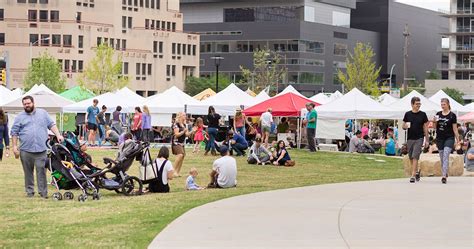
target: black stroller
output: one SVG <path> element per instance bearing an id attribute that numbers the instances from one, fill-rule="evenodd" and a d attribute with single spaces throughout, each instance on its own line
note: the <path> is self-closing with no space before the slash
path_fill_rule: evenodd
<path id="1" fill-rule="evenodd" d="M 97 188 L 91 180 L 74 161 L 71 153 L 64 145 L 57 143 L 50 144 L 48 140 L 47 144 L 51 146 L 48 152 L 48 164 L 52 179 L 52 184 L 58 190 L 52 196 L 53 200 L 61 200 L 63 199 L 70 200 L 74 199 L 74 194 L 67 190 L 64 195 L 60 193 L 60 189 L 65 190 L 79 189 L 83 192 L 78 197 L 79 202 L 83 202 L 87 200 L 88 196 L 92 196 L 93 200 L 99 200 L 100 196 Z"/>
<path id="2" fill-rule="evenodd" d="M 149 143 L 140 143 L 131 141 L 125 146 L 129 146 L 127 150 L 115 160 L 108 158 L 104 158 L 103 161 L 107 166 L 98 172 L 89 175 L 89 178 L 92 178 L 96 186 L 109 190 L 113 190 L 118 193 L 121 193 L 127 196 L 134 195 L 142 195 L 143 184 L 139 177 L 131 176 L 126 173 L 132 165 L 134 160 L 140 161 L 144 150 L 149 147 Z M 106 176 L 111 174 L 113 176 Z"/>

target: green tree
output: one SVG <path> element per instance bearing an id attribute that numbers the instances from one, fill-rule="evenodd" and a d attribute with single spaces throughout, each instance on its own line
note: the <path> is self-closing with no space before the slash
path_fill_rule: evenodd
<path id="1" fill-rule="evenodd" d="M 61 75 L 61 66 L 56 58 L 52 57 L 49 53 L 45 52 L 40 55 L 40 57 L 35 59 L 29 64 L 27 73 L 25 77 L 24 86 L 25 90 L 29 90 L 36 84 L 44 84 L 54 92 L 59 93 L 65 90 L 66 85 L 66 81 L 65 77 Z"/>
<path id="2" fill-rule="evenodd" d="M 282 60 L 282 56 L 279 53 L 266 49 L 255 51 L 253 55 L 253 70 L 244 68 L 243 66 L 239 66 L 242 73 L 242 78 L 241 83 L 247 85 L 251 90 L 255 92 L 259 92 L 265 88 L 269 87 L 271 93 L 276 93 L 277 89 L 278 83 L 283 81 L 287 74 L 287 68 L 280 66 Z"/>
<path id="3" fill-rule="evenodd" d="M 117 90 L 128 85 L 129 81 L 128 77 L 124 77 L 121 75 L 122 71 L 122 58 L 120 54 L 115 54 L 114 49 L 110 47 L 106 44 L 102 43 L 97 47 L 95 57 L 89 62 L 84 71 L 79 78 L 79 85 L 85 89 L 89 90 L 96 94 L 100 94 L 111 91 Z"/>
<path id="4" fill-rule="evenodd" d="M 193 96 L 199 93 L 208 88 L 215 90 L 215 74 L 208 77 L 203 77 L 199 78 L 195 77 L 188 77 L 185 82 L 185 90 L 184 90 L 188 95 Z M 223 74 L 219 74 L 218 78 L 219 82 L 219 89 L 223 89 L 230 85 L 230 80 L 228 76 Z"/>
<path id="5" fill-rule="evenodd" d="M 349 55 L 346 60 L 347 68 L 345 73 L 339 69 L 338 72 L 338 77 L 341 82 L 345 85 L 346 89 L 351 90 L 354 88 L 357 88 L 363 92 L 370 95 L 375 96 L 381 95 L 380 93 L 377 80 L 380 74 L 381 67 L 377 68 L 375 63 L 373 59 L 375 55 L 375 53 L 370 45 L 362 43 L 357 43 L 353 54 L 349 53 Z"/>
<path id="6" fill-rule="evenodd" d="M 464 94 L 460 91 L 458 89 L 450 88 L 446 87 L 448 88 L 444 88 L 443 91 L 449 96 L 456 101 L 461 104 L 464 104 L 464 100 L 463 98 Z"/>
<path id="7" fill-rule="evenodd" d="M 432 70 L 427 72 L 426 79 L 433 80 L 437 80 L 441 79 L 441 74 L 439 70 L 433 69 Z"/>

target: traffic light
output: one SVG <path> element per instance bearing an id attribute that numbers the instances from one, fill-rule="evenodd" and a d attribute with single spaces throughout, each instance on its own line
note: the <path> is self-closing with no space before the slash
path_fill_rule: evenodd
<path id="1" fill-rule="evenodd" d="M 7 82 L 6 75 L 6 69 L 2 69 L 0 73 L 0 82 L 2 85 L 6 85 L 6 80 Z"/>

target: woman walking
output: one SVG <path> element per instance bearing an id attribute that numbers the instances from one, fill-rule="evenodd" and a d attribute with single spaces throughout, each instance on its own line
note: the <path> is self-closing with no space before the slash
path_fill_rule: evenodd
<path id="1" fill-rule="evenodd" d="M 180 177 L 180 170 L 181 170 L 185 155 L 185 149 L 184 147 L 186 138 L 190 133 L 186 125 L 186 114 L 182 112 L 177 114 L 175 121 L 173 125 L 172 151 L 176 157 L 174 165 L 175 169 L 174 176 L 176 177 Z"/>
<path id="2" fill-rule="evenodd" d="M 135 140 L 140 141 L 141 137 L 142 118 L 142 112 L 139 106 L 135 108 L 135 113 L 133 118 L 133 122 L 132 126 L 131 131 L 134 136 Z"/>
<path id="3" fill-rule="evenodd" d="M 455 146 L 455 142 L 457 145 L 459 142 L 459 138 L 457 126 L 457 117 L 451 110 L 449 99 L 443 98 L 441 101 L 441 105 L 442 111 L 438 112 L 433 119 L 433 123 L 436 128 L 436 137 L 437 145 L 440 157 L 442 170 L 442 183 L 445 184 L 447 183 L 448 172 L 449 162 L 449 157 Z"/>
<path id="4" fill-rule="evenodd" d="M 115 111 L 113 112 L 112 117 L 111 127 L 120 135 L 122 132 L 122 126 L 123 124 L 121 116 L 121 112 L 122 108 L 121 106 L 117 106 Z"/>
<path id="5" fill-rule="evenodd" d="M 247 121 L 245 114 L 243 114 L 240 108 L 236 110 L 236 113 L 234 117 L 233 123 L 233 127 L 235 132 L 238 133 L 245 138 L 246 136 L 246 129 L 245 125 Z"/>
<path id="6" fill-rule="evenodd" d="M 209 140 L 207 144 L 206 143 L 206 148 L 205 155 L 209 155 L 208 154 L 210 150 L 212 155 L 216 155 L 216 150 L 215 139 L 217 135 L 219 126 L 219 122 L 221 118 L 221 116 L 215 112 L 214 106 L 210 106 L 208 110 L 207 120 L 208 122 L 208 130 Z"/>
<path id="7" fill-rule="evenodd" d="M 146 142 L 150 142 L 150 132 L 152 127 L 151 124 L 151 117 L 150 112 L 148 106 L 144 105 L 143 107 L 142 122 L 142 127 L 141 125 L 142 131 L 142 141 Z"/>
<path id="8" fill-rule="evenodd" d="M 2 161 L 3 155 L 3 151 L 5 147 L 6 149 L 6 155 L 8 158 L 9 154 L 9 137 L 8 124 L 8 120 L 7 116 L 3 110 L 3 109 L 0 108 L 0 161 Z M 4 144 L 3 142 L 4 140 Z"/>

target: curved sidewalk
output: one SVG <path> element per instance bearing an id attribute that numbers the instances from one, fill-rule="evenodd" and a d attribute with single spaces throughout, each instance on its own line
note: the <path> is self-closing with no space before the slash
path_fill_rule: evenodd
<path id="1" fill-rule="evenodd" d="M 335 184 L 266 192 L 235 197 L 207 204 L 189 211 L 171 223 L 154 240 L 148 248 L 172 249 L 209 248 L 215 249 L 237 248 L 359 248 L 474 248 L 474 177 L 450 177 L 447 185 L 441 185 L 440 178 L 422 178 L 421 183 L 409 184 L 407 179 Z"/>

